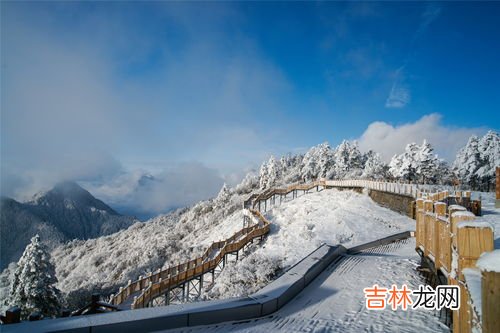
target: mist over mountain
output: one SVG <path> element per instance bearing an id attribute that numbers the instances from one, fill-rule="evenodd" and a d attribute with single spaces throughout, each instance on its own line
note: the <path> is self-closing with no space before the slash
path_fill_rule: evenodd
<path id="1" fill-rule="evenodd" d="M 39 234 L 42 239 L 51 249 L 65 241 L 76 239 L 89 239 L 114 233 L 131 225 L 136 221 L 133 217 L 121 215 L 102 201 L 94 197 L 87 191 L 74 182 L 61 182 L 49 191 L 38 193 L 29 201 L 22 203 L 10 198 L 2 197 L 0 205 L 1 244 L 0 249 L 0 269 L 6 267 L 9 263 L 18 259 L 29 241 L 35 234 Z"/>

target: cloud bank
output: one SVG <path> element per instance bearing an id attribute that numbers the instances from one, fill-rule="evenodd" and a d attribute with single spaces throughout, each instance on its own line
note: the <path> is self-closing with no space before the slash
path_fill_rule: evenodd
<path id="1" fill-rule="evenodd" d="M 440 157 L 450 162 L 454 160 L 457 151 L 466 144 L 469 137 L 474 134 L 481 135 L 488 130 L 485 128 L 467 128 L 449 127 L 441 124 L 442 115 L 436 114 L 432 114 L 424 116 L 415 122 L 395 126 L 382 121 L 373 122 L 367 128 L 358 140 L 361 150 L 365 151 L 372 150 L 379 152 L 381 156 L 385 161 L 389 161 L 393 155 L 402 152 L 407 144 L 412 142 L 421 143 L 424 139 L 431 143 Z"/>
<path id="2" fill-rule="evenodd" d="M 224 182 L 217 170 L 209 168 L 198 162 L 186 162 L 173 166 L 158 173 L 152 174 L 144 170 L 137 170 L 121 173 L 103 183 L 99 182 L 82 182 L 80 183 L 94 195 L 112 206 L 122 213 L 137 216 L 141 218 L 148 218 L 175 208 L 184 207 L 196 202 L 212 197 L 219 191 Z"/>
<path id="3" fill-rule="evenodd" d="M 230 29 L 241 17 L 226 4 L 208 4 L 211 10 L 201 13 L 193 4 L 171 3 L 152 3 L 147 20 L 130 4 L 98 3 L 9 3 L 3 6 L 1 23 L 2 43 L 1 101 L 2 105 L 1 138 L 1 193 L 22 200 L 63 180 L 74 180 L 92 184 L 110 183 L 109 187 L 92 187 L 96 195 L 111 199 L 112 188 L 121 180 L 129 185 L 137 169 L 147 169 L 155 175 L 155 182 L 133 193 L 115 193 L 118 201 L 138 202 L 137 207 L 154 211 L 191 203 L 217 194 L 223 175 L 245 167 L 263 158 L 273 147 L 266 143 L 274 134 L 272 121 L 280 116 L 280 106 L 276 102 L 288 93 L 289 84 L 278 68 L 262 55 L 253 40 L 237 29 Z M 169 186 L 182 189 L 169 196 L 166 192 Z M 173 167 L 180 161 L 192 161 L 181 167 Z M 192 179 L 203 180 L 193 189 Z"/>
<path id="4" fill-rule="evenodd" d="M 414 55 L 415 44 L 429 28 L 430 24 L 438 18 L 441 12 L 441 7 L 440 7 L 434 3 L 427 3 L 421 17 L 420 23 L 411 40 L 410 48 L 408 54 L 404 60 L 403 65 L 396 70 L 394 79 L 389 95 L 386 100 L 385 107 L 390 108 L 403 108 L 411 102 L 411 91 L 408 83 L 407 82 L 407 76 L 405 72 Z"/>

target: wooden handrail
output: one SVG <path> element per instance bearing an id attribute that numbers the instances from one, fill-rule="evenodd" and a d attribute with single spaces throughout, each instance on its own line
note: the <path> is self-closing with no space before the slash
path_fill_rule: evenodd
<path id="1" fill-rule="evenodd" d="M 132 304 L 132 308 L 140 308 L 145 306 L 154 298 L 162 294 L 165 290 L 173 288 L 196 276 L 204 274 L 211 271 L 222 261 L 225 254 L 238 251 L 254 239 L 262 236 L 268 233 L 270 229 L 270 223 L 260 212 L 250 209 L 251 213 L 259 219 L 259 223 L 249 227 L 246 227 L 238 231 L 229 238 L 222 241 L 212 243 L 210 247 L 204 252 L 202 256 L 197 258 L 157 272 L 129 283 L 125 288 L 120 288 L 119 293 L 111 296 L 111 304 L 118 305 L 122 303 L 132 294 L 137 291 L 144 290 L 141 294 L 137 296 Z M 206 261 L 215 249 L 220 251 L 213 260 Z M 234 242 L 238 239 L 245 235 L 244 239 Z"/>
<path id="2" fill-rule="evenodd" d="M 274 188 L 268 189 L 258 194 L 254 193 L 244 201 L 244 205 L 257 220 L 256 224 L 239 230 L 226 240 L 212 243 L 200 257 L 176 265 L 147 275 L 129 283 L 116 294 L 111 296 L 111 303 L 115 305 L 121 304 L 131 295 L 142 290 L 139 296 L 137 296 L 132 304 L 132 308 L 138 308 L 143 307 L 166 290 L 173 288 L 196 276 L 202 275 L 214 269 L 223 259 L 227 253 L 238 251 L 254 239 L 268 233 L 270 229 L 270 223 L 256 207 L 257 203 L 267 200 L 276 195 L 286 195 L 297 190 L 308 191 L 316 187 L 361 187 L 417 197 L 428 197 L 432 195 L 420 191 L 418 185 L 389 182 L 382 182 L 366 180 L 337 180 L 327 181 L 322 179 L 306 184 L 295 184 L 282 188 Z M 212 259 L 207 261 L 213 252 L 218 250 L 217 255 Z"/>

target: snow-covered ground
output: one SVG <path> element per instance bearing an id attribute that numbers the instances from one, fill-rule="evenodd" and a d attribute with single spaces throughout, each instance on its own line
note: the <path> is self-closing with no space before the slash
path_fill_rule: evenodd
<path id="1" fill-rule="evenodd" d="M 282 203 L 275 206 L 264 215 L 271 221 L 271 231 L 262 246 L 254 246 L 249 254 L 237 262 L 226 267 L 216 280 L 214 286 L 204 297 L 210 299 L 249 295 L 256 291 L 272 280 L 278 273 L 296 263 L 323 243 L 350 246 L 378 239 L 389 235 L 408 230 L 414 230 L 415 226 L 414 220 L 382 207 L 375 203 L 369 196 L 351 191 L 341 191 L 333 189 L 302 195 L 295 199 L 289 199 Z"/>
<path id="2" fill-rule="evenodd" d="M 272 222 L 272 230 L 262 250 L 266 252 L 272 252 L 282 257 L 286 266 L 293 264 L 315 249 L 322 243 L 350 246 L 363 243 L 405 230 L 414 230 L 415 224 L 412 219 L 380 206 L 365 194 L 361 194 L 351 191 L 341 191 L 333 189 L 317 192 L 312 192 L 276 207 L 266 213 L 266 217 Z"/>
<path id="3" fill-rule="evenodd" d="M 495 208 L 495 192 L 472 192 L 472 199 L 477 199 L 481 198 L 482 208 L 482 216 L 476 218 L 475 220 L 479 222 L 488 222 L 493 226 L 494 230 L 495 245 L 495 249 L 500 249 L 500 208 Z"/>
<path id="4" fill-rule="evenodd" d="M 371 249 L 357 255 L 347 255 L 341 261 L 332 264 L 296 297 L 276 313 L 266 317 L 240 322 L 223 323 L 216 325 L 185 328 L 168 332 L 353 332 L 449 332 L 449 328 L 440 322 L 434 311 L 418 309 L 398 310 L 394 311 L 389 308 L 379 311 L 366 309 L 363 288 L 377 284 L 383 288 L 390 288 L 394 283 L 399 289 L 404 283 L 412 290 L 425 283 L 422 277 L 416 270 L 420 260 L 415 250 L 415 238 L 405 240 Z"/>

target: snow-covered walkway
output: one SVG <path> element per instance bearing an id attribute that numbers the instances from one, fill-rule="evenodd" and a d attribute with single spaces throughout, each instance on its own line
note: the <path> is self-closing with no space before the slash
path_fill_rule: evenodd
<path id="1" fill-rule="evenodd" d="M 301 293 L 283 308 L 270 316 L 254 320 L 174 330 L 173 332 L 331 332 L 443 332 L 449 332 L 448 327 L 441 323 L 433 311 L 418 310 L 394 311 L 387 309 L 383 311 L 366 310 L 363 288 L 377 284 L 381 287 L 390 288 L 393 283 L 399 288 L 406 283 L 410 289 L 417 289 L 419 284 L 424 284 L 423 279 L 415 269 L 419 262 L 419 258 L 415 251 L 415 238 L 405 240 L 367 250 L 355 255 L 347 255 L 338 261 L 333 263 Z"/>

